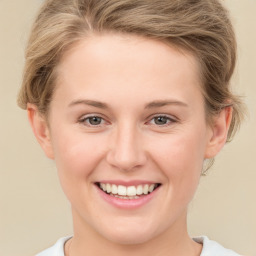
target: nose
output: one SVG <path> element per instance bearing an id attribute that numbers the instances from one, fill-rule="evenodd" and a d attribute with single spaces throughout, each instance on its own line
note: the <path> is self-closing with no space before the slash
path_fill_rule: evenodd
<path id="1" fill-rule="evenodd" d="M 133 170 L 142 166 L 146 163 L 147 158 L 143 143 L 141 134 L 136 127 L 132 127 L 129 125 L 124 125 L 116 130 L 111 138 L 110 147 L 107 156 L 107 162 L 111 165 L 120 170 L 125 171 L 129 171 Z"/>

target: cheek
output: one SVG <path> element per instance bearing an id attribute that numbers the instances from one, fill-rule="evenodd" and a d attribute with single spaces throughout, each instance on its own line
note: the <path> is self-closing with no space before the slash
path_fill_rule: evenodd
<path id="1" fill-rule="evenodd" d="M 204 159 L 205 143 L 205 138 L 200 131 L 198 132 L 183 133 L 182 136 L 171 135 L 167 138 L 158 141 L 154 143 L 155 146 L 152 145 L 152 158 L 168 181 L 170 190 L 173 190 L 169 193 L 175 193 L 175 197 L 176 195 L 179 200 L 188 200 L 192 199 L 192 197 L 198 185 L 201 174 Z"/>
<path id="2" fill-rule="evenodd" d="M 174 171 L 173 175 L 180 175 L 189 172 L 189 170 L 197 170 L 201 168 L 204 159 L 205 145 L 205 141 L 204 137 L 200 135 L 200 130 L 199 132 L 193 133 L 183 134 L 178 136 L 174 134 L 171 134 L 162 138 L 158 138 L 154 140 L 152 137 L 150 140 L 151 144 L 150 148 L 152 158 L 160 165 L 165 166 L 161 169 L 169 170 L 170 172 Z"/>
<path id="3" fill-rule="evenodd" d="M 55 134 L 53 144 L 56 165 L 58 170 L 61 182 L 66 184 L 71 183 L 76 183 L 80 181 L 88 181 L 88 178 L 93 171 L 101 160 L 104 155 L 104 149 L 102 139 L 98 136 L 86 136 L 86 134 L 77 132 L 72 130 L 70 131 L 60 131 Z"/>
<path id="4" fill-rule="evenodd" d="M 93 173 L 98 167 L 104 155 L 104 153 L 101 138 L 94 136 L 87 136 L 83 133 L 78 133 L 74 131 L 69 131 L 67 132 L 59 130 L 55 136 L 54 145 L 55 161 L 58 173 L 60 183 L 64 193 L 73 206 L 74 205 L 78 207 L 78 209 L 83 209 L 84 205 L 84 201 L 89 201 L 90 196 L 90 192 L 91 183 L 95 181 L 92 179 Z"/>

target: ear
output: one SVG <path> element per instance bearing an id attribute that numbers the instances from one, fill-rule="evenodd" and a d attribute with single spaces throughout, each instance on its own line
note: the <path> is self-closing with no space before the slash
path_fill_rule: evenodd
<path id="1" fill-rule="evenodd" d="M 226 107 L 222 109 L 222 111 L 215 117 L 214 118 L 213 123 L 210 128 L 211 131 L 207 147 L 205 154 L 205 159 L 207 159 L 215 157 L 225 144 L 227 139 L 228 132 L 230 125 L 232 117 L 232 107 Z"/>
<path id="2" fill-rule="evenodd" d="M 35 136 L 48 158 L 54 159 L 54 157 L 52 145 L 51 140 L 49 127 L 47 123 L 46 117 L 39 113 L 38 109 L 34 104 L 28 103 L 27 106 L 27 112 L 29 121 Z"/>

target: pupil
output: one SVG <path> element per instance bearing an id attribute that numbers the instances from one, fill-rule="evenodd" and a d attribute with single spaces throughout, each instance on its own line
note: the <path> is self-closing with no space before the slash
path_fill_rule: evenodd
<path id="1" fill-rule="evenodd" d="M 165 117 L 156 117 L 155 119 L 155 123 L 158 124 L 163 125 L 161 124 L 166 124 L 167 122 L 167 118 Z"/>
<path id="2" fill-rule="evenodd" d="M 101 118 L 99 117 L 91 117 L 89 120 L 90 124 L 93 125 L 99 125 L 101 122 Z"/>

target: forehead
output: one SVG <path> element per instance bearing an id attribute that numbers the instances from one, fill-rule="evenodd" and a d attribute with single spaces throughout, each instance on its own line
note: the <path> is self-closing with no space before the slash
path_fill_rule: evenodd
<path id="1" fill-rule="evenodd" d="M 68 60 L 71 61 L 75 59 L 77 55 L 81 56 L 83 53 L 84 60 L 84 64 L 89 61 L 96 60 L 100 57 L 106 63 L 111 60 L 116 60 L 121 61 L 123 65 L 128 64 L 128 61 L 136 59 L 137 64 L 140 60 L 149 61 L 148 64 L 158 64 L 158 62 L 165 62 L 170 65 L 170 58 L 181 63 L 190 62 L 191 67 L 194 66 L 193 71 L 198 71 L 199 64 L 193 54 L 185 49 L 171 43 L 130 34 L 102 33 L 104 34 L 90 34 L 85 38 L 71 45 L 64 53 L 60 61 L 59 70 L 64 67 Z M 166 62 L 169 58 L 169 63 Z"/>
<path id="2" fill-rule="evenodd" d="M 200 90 L 199 67 L 198 63 L 195 57 L 191 54 L 156 40 L 130 35 L 105 34 L 103 35 L 93 35 L 82 40 L 65 52 L 58 67 L 58 79 L 56 91 L 67 89 L 70 96 L 78 97 L 78 93 L 82 97 L 105 97 L 114 93 L 120 98 L 124 97 L 128 98 L 132 89 L 137 94 L 143 93 L 143 98 L 149 97 L 148 100 L 154 100 L 154 96 L 162 97 L 168 91 L 177 96 L 183 92 L 193 89 Z"/>

